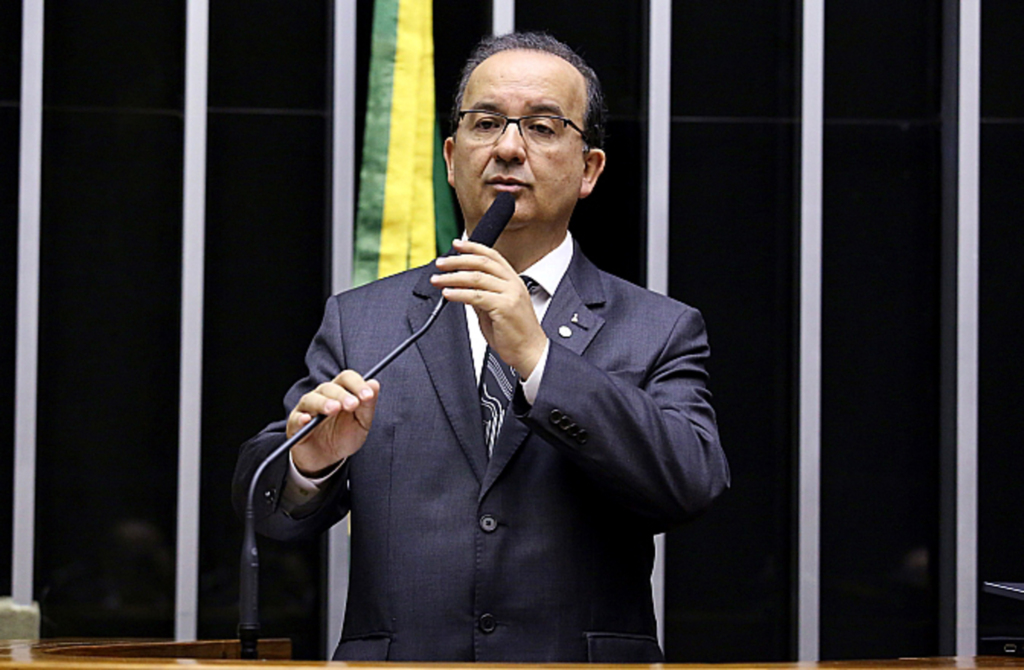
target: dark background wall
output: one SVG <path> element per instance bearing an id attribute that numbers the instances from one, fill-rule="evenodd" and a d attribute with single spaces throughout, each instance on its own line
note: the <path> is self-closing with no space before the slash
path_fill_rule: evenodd
<path id="1" fill-rule="evenodd" d="M 235 636 L 238 589 L 237 564 L 242 530 L 234 520 L 227 486 L 233 471 L 237 446 L 282 413 L 281 398 L 289 385 L 303 373 L 301 356 L 320 320 L 327 283 L 330 137 L 329 71 L 331 3 L 323 0 L 293 4 L 265 0 L 243 3 L 211 3 L 209 57 L 203 379 L 202 478 L 201 482 L 199 638 L 222 638 Z M 263 573 L 277 578 L 262 580 L 261 621 L 268 634 L 291 635 L 300 657 L 315 657 L 323 647 L 320 614 L 323 602 L 320 541 L 287 545 L 263 539 L 260 544 Z"/>
<path id="2" fill-rule="evenodd" d="M 47 635 L 173 635 L 177 444 L 185 2 L 69 1 L 46 4 L 36 589 Z M 940 404 L 941 88 L 942 16 L 937 3 L 915 0 L 879 9 L 860 1 L 830 2 L 826 13 L 822 418 L 821 655 L 823 659 L 939 653 Z M 670 294 L 703 310 L 712 343 L 712 385 L 734 487 L 709 513 L 667 537 L 665 647 L 670 661 L 782 661 L 795 657 L 795 469 L 799 214 L 799 3 L 696 0 L 673 3 Z M 240 6 L 213 2 L 210 16 L 199 624 L 199 637 L 231 637 L 235 628 L 239 529 L 228 500 L 237 445 L 283 411 L 280 397 L 297 376 L 328 291 L 331 1 L 288 3 L 259 0 Z M 1014 406 L 1022 370 L 1011 349 L 1021 338 L 1022 241 L 1017 192 L 1024 173 L 1022 11 L 1012 0 L 985 0 L 983 64 L 979 577 L 1021 581 L 1018 556 L 1024 539 L 1018 519 L 1021 421 Z M 591 259 L 633 282 L 645 281 L 647 3 L 518 0 L 516 26 L 550 31 L 583 53 L 602 77 L 609 105 L 608 167 L 594 196 L 579 205 L 572 229 Z M 0 490 L 10 491 L 13 435 L 21 2 L 0 0 L 0 342 Z M 325 645 L 323 543 L 285 545 L 262 541 L 264 634 L 293 636 L 299 658 L 317 657 Z M 475 41 L 490 30 L 490 0 L 435 4 L 437 110 L 446 119 L 458 70 Z M 357 155 L 361 147 L 372 0 L 357 0 Z M 982 595 L 978 614 L 983 630 L 1024 630 L 1024 608 Z M 10 587 L 10 504 L 0 504 L 0 593 Z"/>
<path id="3" fill-rule="evenodd" d="M 35 590 L 44 612 L 44 636 L 101 635 L 113 625 L 131 635 L 167 635 L 173 616 L 177 432 L 182 164 L 183 2 L 148 5 L 124 1 L 103 3 L 48 3 L 45 12 L 39 358 L 40 418 L 38 422 L 36 513 Z"/>
<path id="4" fill-rule="evenodd" d="M 791 0 L 756 3 L 710 1 L 673 3 L 670 243 L 670 294 L 703 310 L 712 349 L 711 386 L 733 478 L 732 490 L 701 519 L 668 535 L 666 573 L 666 650 L 670 658 L 707 661 L 783 660 L 792 658 L 793 559 L 792 478 L 796 415 L 794 406 L 796 313 L 794 275 L 799 204 L 795 188 L 799 147 L 797 143 L 798 16 Z"/>
<path id="5" fill-rule="evenodd" d="M 873 656 L 926 655 L 938 653 L 937 585 L 939 525 L 939 348 L 941 219 L 940 154 L 941 15 L 938 2 L 909 0 L 879 11 L 877 5 L 863 0 L 829 4 L 826 17 L 824 166 L 822 359 L 821 652 L 824 658 L 855 658 L 864 654 L 863 640 L 869 640 Z"/>
<path id="6" fill-rule="evenodd" d="M 1019 84 L 1024 76 L 1024 46 L 1020 28 L 1024 23 L 1024 5 L 1011 2 L 987 2 L 982 4 L 981 197 L 979 427 L 979 579 L 993 581 L 1023 581 L 1024 573 L 1024 520 L 1019 512 L 1022 484 L 1017 474 L 1024 471 L 1024 452 L 1020 449 L 1024 423 L 1019 406 L 1024 365 L 1017 346 L 1024 340 L 1024 323 L 1018 307 L 1024 303 L 1024 222 L 1021 205 L 1021 185 L 1024 181 L 1024 94 Z M 1021 636 L 1024 631 L 1024 603 L 988 594 L 979 595 L 979 626 L 981 634 Z"/>

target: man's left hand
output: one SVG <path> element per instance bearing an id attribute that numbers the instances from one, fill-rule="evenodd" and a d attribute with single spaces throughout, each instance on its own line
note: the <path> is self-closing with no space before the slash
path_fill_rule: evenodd
<path id="1" fill-rule="evenodd" d="M 444 273 L 431 276 L 431 283 L 440 289 L 447 300 L 471 305 L 477 313 L 483 335 L 492 349 L 524 379 L 528 377 L 542 356 L 546 346 L 547 338 L 536 317 L 529 293 L 521 278 L 501 254 L 493 249 L 480 244 L 456 239 L 453 246 L 460 254 L 438 258 L 435 265 Z"/>

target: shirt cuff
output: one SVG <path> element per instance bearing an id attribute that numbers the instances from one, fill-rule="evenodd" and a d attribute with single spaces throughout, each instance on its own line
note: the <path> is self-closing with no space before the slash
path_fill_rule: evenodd
<path id="1" fill-rule="evenodd" d="M 546 340 L 545 348 L 537 364 L 526 380 L 521 380 L 521 384 L 524 396 L 528 403 L 532 406 L 534 403 L 539 390 L 550 347 L 550 340 Z"/>
<path id="2" fill-rule="evenodd" d="M 346 459 L 341 459 L 329 473 L 322 477 L 311 479 L 303 475 L 297 468 L 294 463 L 291 452 L 288 457 L 289 463 L 288 471 L 281 497 L 281 506 L 285 512 L 290 512 L 296 508 L 309 503 L 316 499 L 323 490 L 322 486 L 344 465 Z"/>

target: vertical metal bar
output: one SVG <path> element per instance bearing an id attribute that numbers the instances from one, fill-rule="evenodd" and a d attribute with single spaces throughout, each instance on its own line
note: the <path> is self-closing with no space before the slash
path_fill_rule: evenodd
<path id="1" fill-rule="evenodd" d="M 179 640 L 195 640 L 197 631 L 201 424 L 205 225 L 208 43 L 209 0 L 188 0 L 186 22 L 186 61 L 185 82 L 181 331 L 179 421 L 179 464 L 178 477 L 175 638 Z"/>
<path id="2" fill-rule="evenodd" d="M 351 287 L 355 198 L 356 30 L 356 3 L 348 0 L 337 0 L 334 4 L 333 28 L 332 141 L 331 196 L 332 200 L 331 287 L 334 294 Z M 326 657 L 330 658 L 339 638 L 345 612 L 349 574 L 349 547 L 348 524 L 338 523 L 331 528 L 328 535 L 328 594 L 326 644 Z"/>
<path id="3" fill-rule="evenodd" d="M 42 102 L 44 19 L 44 0 L 25 0 L 23 4 L 20 117 L 17 318 L 15 388 L 15 428 L 12 566 L 12 594 L 16 604 L 29 605 L 33 600 L 34 538 L 37 417 L 39 286 L 41 225 Z"/>
<path id="4" fill-rule="evenodd" d="M 663 294 L 668 294 L 670 179 L 671 92 L 671 0 L 651 0 L 648 13 L 649 25 L 648 81 L 647 208 L 647 288 Z M 656 539 L 655 565 L 652 580 L 659 640 L 664 648 L 665 609 L 664 592 L 665 568 L 665 535 L 659 535 Z"/>
<path id="5" fill-rule="evenodd" d="M 659 534 L 654 537 L 655 551 L 655 559 L 651 578 L 653 599 L 657 624 L 658 639 L 663 651 L 665 646 L 664 632 L 665 628 L 665 599 L 664 595 L 666 538 L 664 534 Z"/>
<path id="6" fill-rule="evenodd" d="M 332 140 L 331 200 L 332 204 L 331 285 L 334 294 L 351 287 L 352 270 L 355 187 L 356 43 L 356 2 L 339 0 L 335 2 L 333 27 Z"/>
<path id="7" fill-rule="evenodd" d="M 663 294 L 668 294 L 669 234 L 670 199 L 669 195 L 670 163 L 671 97 L 671 0 L 651 0 L 649 18 L 648 144 L 647 149 L 648 166 L 647 193 L 647 288 Z"/>
<path id="8" fill-rule="evenodd" d="M 957 593 L 957 549 L 958 543 L 957 506 L 957 301 L 958 288 L 957 271 L 958 237 L 957 209 L 959 182 L 958 144 L 959 140 L 958 106 L 959 96 L 959 26 L 960 0 L 943 0 L 941 52 L 942 72 L 940 119 L 941 225 L 940 286 L 940 442 L 939 447 L 940 499 L 938 566 L 938 653 L 942 656 L 956 655 Z"/>
<path id="9" fill-rule="evenodd" d="M 957 633 L 956 652 L 958 656 L 974 656 L 976 652 L 977 576 L 978 352 L 979 272 L 979 181 L 981 0 L 960 0 L 960 37 L 959 59 L 958 146 L 959 181 L 958 186 L 957 355 Z"/>
<path id="10" fill-rule="evenodd" d="M 515 30 L 515 0 L 492 0 L 492 34 L 499 35 L 510 33 Z"/>
<path id="11" fill-rule="evenodd" d="M 824 38 L 824 0 L 804 0 L 802 15 L 801 84 L 800 267 L 799 393 L 798 558 L 797 590 L 798 594 L 798 660 L 815 662 L 819 657 L 820 550 L 820 413 L 821 353 L 822 210 L 823 92 Z"/>

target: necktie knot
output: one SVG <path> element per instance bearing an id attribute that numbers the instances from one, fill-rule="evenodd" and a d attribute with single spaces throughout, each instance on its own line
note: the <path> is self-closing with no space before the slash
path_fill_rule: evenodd
<path id="1" fill-rule="evenodd" d="M 532 295 L 536 294 L 539 291 L 543 289 L 538 282 L 532 278 L 526 275 L 520 275 L 521 279 L 526 286 L 528 292 Z"/>

